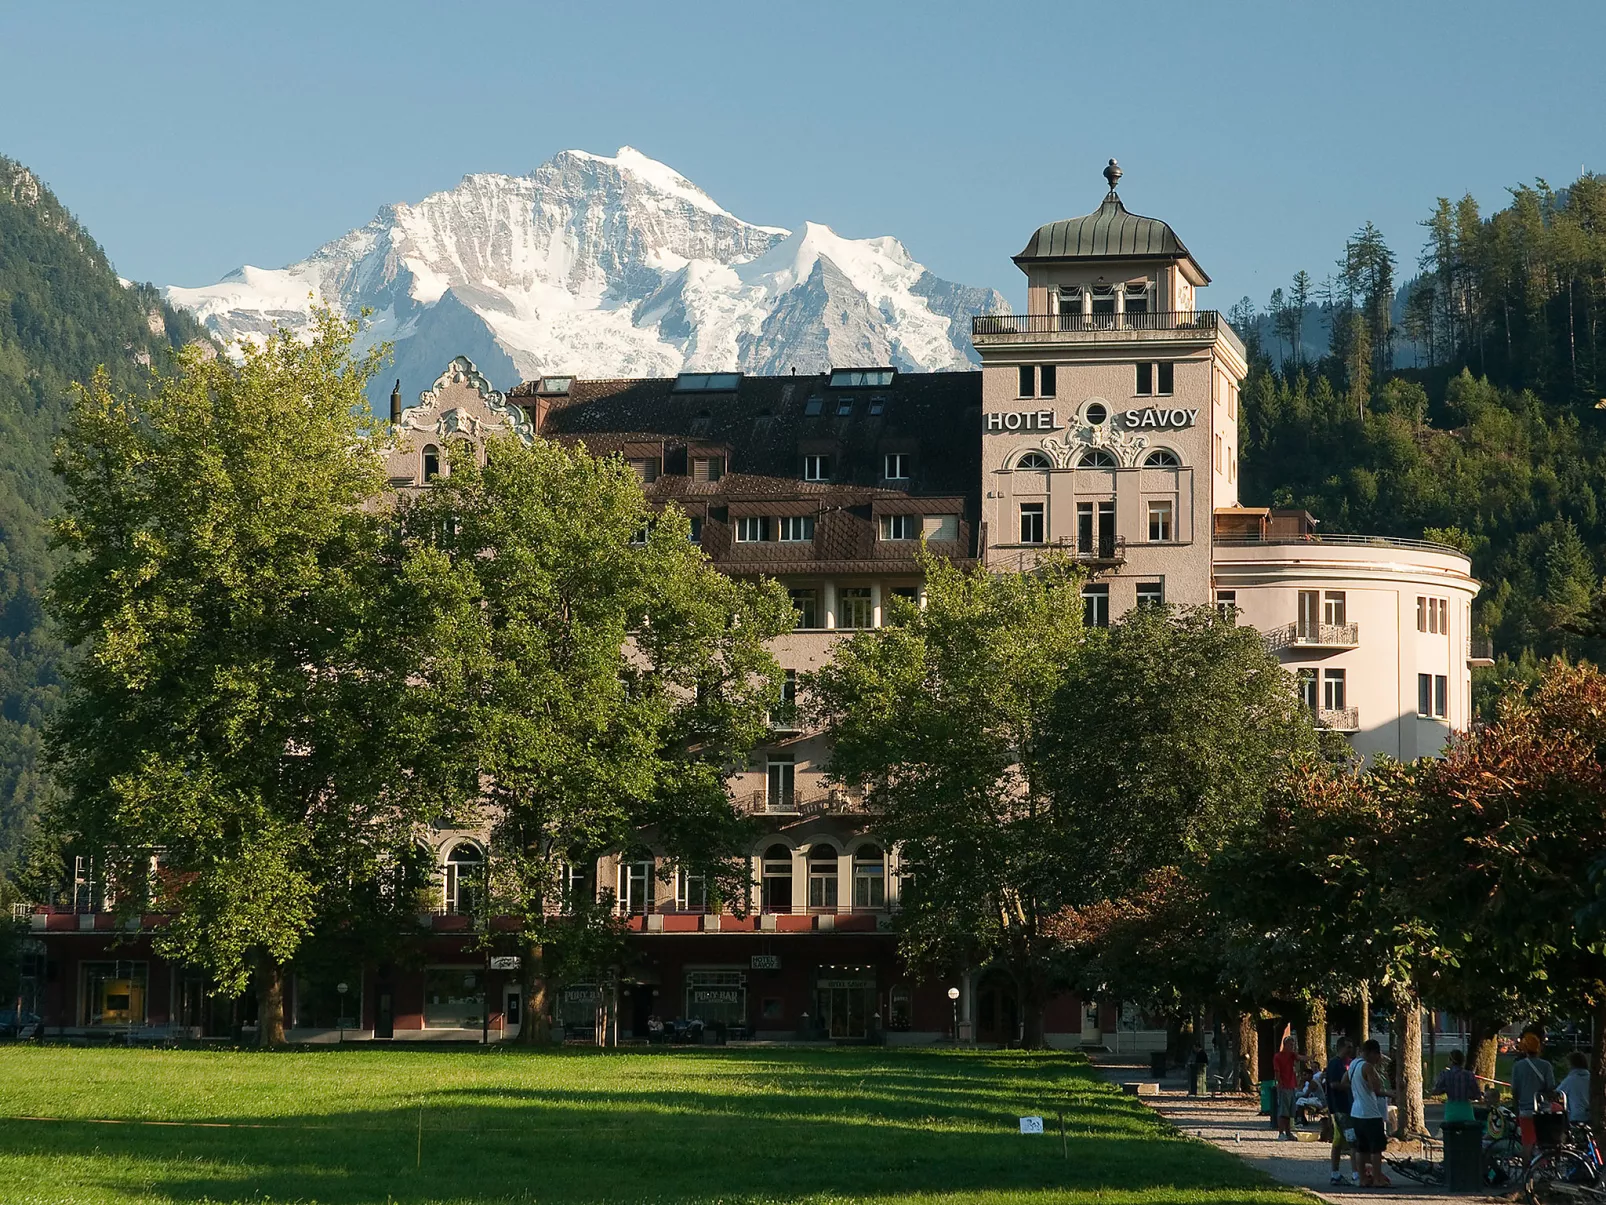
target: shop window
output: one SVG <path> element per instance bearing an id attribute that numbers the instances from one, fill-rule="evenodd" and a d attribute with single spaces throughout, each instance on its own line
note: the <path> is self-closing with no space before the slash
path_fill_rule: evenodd
<path id="1" fill-rule="evenodd" d="M 429 967 L 425 973 L 424 1028 L 480 1029 L 484 1015 L 485 989 L 482 971 L 477 967 Z"/>
<path id="2" fill-rule="evenodd" d="M 777 843 L 766 849 L 762 861 L 761 890 L 761 903 L 764 912 L 790 912 L 792 907 L 792 850 L 785 845 Z"/>
<path id="3" fill-rule="evenodd" d="M 148 963 L 141 961 L 96 961 L 80 963 L 81 995 L 80 1025 L 89 1026 L 136 1026 L 145 1024 L 148 982 Z"/>
<path id="4" fill-rule="evenodd" d="M 598 988 L 593 984 L 572 984 L 565 987 L 557 994 L 556 1009 L 557 1019 L 566 1031 L 575 1032 L 591 1031 L 595 1028 L 600 1000 Z"/>
<path id="5" fill-rule="evenodd" d="M 685 975 L 686 1001 L 685 1015 L 688 1019 L 700 1020 L 706 1025 L 740 1026 L 746 1024 L 746 974 L 736 970 L 686 970 Z"/>
<path id="6" fill-rule="evenodd" d="M 838 589 L 838 627 L 846 629 L 866 629 L 873 627 L 873 613 L 870 587 L 851 587 Z"/>
<path id="7" fill-rule="evenodd" d="M 465 841 L 453 847 L 447 858 L 445 866 L 445 911 L 450 914 L 469 915 L 481 910 L 484 875 L 484 853 L 476 846 Z"/>
<path id="8" fill-rule="evenodd" d="M 295 975 L 292 1024 L 298 1028 L 330 1029 L 359 1027 L 362 1014 L 362 975 L 354 969 L 345 980 L 329 975 L 310 977 L 299 974 Z M 348 990 L 343 994 L 337 990 L 343 981 Z"/>
<path id="9" fill-rule="evenodd" d="M 791 589 L 790 597 L 796 616 L 795 627 L 801 629 L 810 629 L 819 628 L 818 591 L 812 588 Z"/>
<path id="10" fill-rule="evenodd" d="M 817 909 L 835 911 L 839 902 L 838 879 L 838 851 L 830 845 L 818 844 L 811 847 L 808 856 L 809 890 L 809 907 Z"/>
<path id="11" fill-rule="evenodd" d="M 855 908 L 880 909 L 886 906 L 886 875 L 884 854 L 880 847 L 873 845 L 865 845 L 856 850 L 853 856 L 853 903 Z"/>

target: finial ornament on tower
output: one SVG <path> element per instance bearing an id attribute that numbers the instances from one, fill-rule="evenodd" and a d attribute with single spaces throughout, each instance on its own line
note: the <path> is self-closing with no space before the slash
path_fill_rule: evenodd
<path id="1" fill-rule="evenodd" d="M 1115 159 L 1111 158 L 1102 173 L 1109 186 L 1109 197 L 1115 197 L 1118 182 L 1124 173 Z"/>

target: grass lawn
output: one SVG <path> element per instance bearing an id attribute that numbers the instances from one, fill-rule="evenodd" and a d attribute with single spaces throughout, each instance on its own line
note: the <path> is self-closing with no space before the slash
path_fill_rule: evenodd
<path id="1" fill-rule="evenodd" d="M 0 1048 L 0 1201 L 6 1205 L 239 1202 L 405 1205 L 534 1202 L 756 1203 L 761 1202 L 1144 1203 L 1309 1202 L 1207 1144 L 1175 1134 L 1135 1101 L 1121 1097 L 1074 1055 L 870 1049 L 622 1052 L 417 1051 L 353 1047 L 282 1052 L 94 1050 L 47 1047 Z M 1019 1135 L 1018 1116 L 1044 1113 L 1049 1134 Z M 1069 1134 L 1067 1159 L 1057 1128 L 1061 1111 Z"/>

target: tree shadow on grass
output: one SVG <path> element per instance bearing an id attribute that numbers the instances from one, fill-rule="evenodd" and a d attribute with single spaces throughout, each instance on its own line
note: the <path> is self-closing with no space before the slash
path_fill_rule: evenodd
<path id="1" fill-rule="evenodd" d="M 1264 1177 L 1216 1149 L 1176 1136 L 1140 1107 L 1064 1063 L 1043 1080 L 1067 1079 L 1077 1090 L 1064 1106 L 1068 1132 L 1063 1147 L 1052 1111 L 1044 1137 L 1019 1135 L 1012 1096 L 1035 1091 L 1019 1065 L 968 1064 L 937 1087 L 918 1071 L 945 1067 L 916 1060 L 857 1099 L 855 1076 L 834 1076 L 826 1086 L 807 1062 L 776 1061 L 774 1094 L 760 1096 L 656 1089 L 645 1073 L 641 1091 L 442 1085 L 424 1094 L 423 1109 L 384 1107 L 280 1117 L 258 1129 L 12 1121 L 0 1130 L 0 1164 L 19 1175 L 35 1170 L 65 1200 L 104 1201 L 140 1199 L 127 1185 L 144 1185 L 148 1200 L 199 1202 L 291 1201 L 341 1205 L 532 1201 L 585 1205 L 629 1201 L 684 1205 L 701 1202 L 897 1199 L 924 1193 L 961 1200 L 1076 1201 L 1078 1191 L 1104 1202 L 1295 1200 L 1257 1193 Z M 0 1184 L 0 1200 L 22 1197 L 22 1186 Z M 235 1126 L 252 1126 L 254 1117 L 215 1118 Z M 770 1064 L 739 1064 L 749 1076 Z"/>

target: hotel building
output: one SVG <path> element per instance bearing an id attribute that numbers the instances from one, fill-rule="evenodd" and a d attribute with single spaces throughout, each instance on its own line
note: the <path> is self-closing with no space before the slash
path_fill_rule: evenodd
<path id="1" fill-rule="evenodd" d="M 1489 657 L 1471 638 L 1470 604 L 1478 589 L 1465 555 L 1433 542 L 1322 534 L 1311 515 L 1243 505 L 1238 494 L 1238 390 L 1247 370 L 1245 349 L 1224 319 L 1195 300 L 1209 278 L 1168 224 L 1124 209 L 1112 160 L 1105 199 L 1091 215 L 1041 226 L 1014 260 L 1027 277 L 1028 313 L 976 317 L 972 334 L 980 371 L 920 374 L 870 364 L 775 378 L 688 372 L 671 379 L 537 378 L 502 395 L 461 357 L 408 409 L 391 402 L 402 444 L 389 465 L 395 490 L 417 489 L 447 468 L 447 445 L 505 431 L 625 458 L 655 506 L 674 502 L 691 517 L 692 537 L 722 573 L 778 578 L 792 594 L 797 629 L 773 643 L 793 698 L 797 676 L 822 665 L 845 633 L 880 626 L 891 596 L 920 597 L 919 541 L 957 562 L 1018 571 L 1052 548 L 1086 565 L 1085 619 L 1098 626 L 1143 603 L 1218 604 L 1261 631 L 1322 725 L 1346 733 L 1360 755 L 1431 755 L 1470 720 L 1470 667 Z M 746 915 L 708 911 L 702 885 L 666 864 L 646 831 L 636 847 L 600 858 L 594 872 L 629 921 L 632 957 L 614 982 L 560 985 L 554 1020 L 590 1035 L 602 1009 L 622 1036 L 642 1036 L 652 1015 L 717 1021 L 731 1036 L 918 1042 L 952 1036 L 983 1042 L 1013 1041 L 1018 1020 L 1008 983 L 981 970 L 920 981 L 900 962 L 891 922 L 899 899 L 900 863 L 861 801 L 825 780 L 826 741 L 783 705 L 766 740 L 729 782 L 738 807 L 752 817 L 752 895 Z M 420 971 L 379 965 L 353 970 L 345 987 L 296 977 L 287 1009 L 292 1040 L 507 1037 L 522 1017 L 515 974 L 476 949 L 468 928 L 487 849 L 477 832 L 439 832 L 432 846 L 440 868 L 439 908 L 419 918 Z M 75 899 L 35 910 L 40 1010 L 50 1031 L 225 1031 L 239 1020 L 200 977 L 150 954 L 148 917 L 136 931 L 114 932 L 86 877 Z M 1142 1028 L 1135 1014 L 1065 996 L 1052 1002 L 1046 1024 L 1054 1044 L 1106 1041 L 1110 1028 Z"/>

